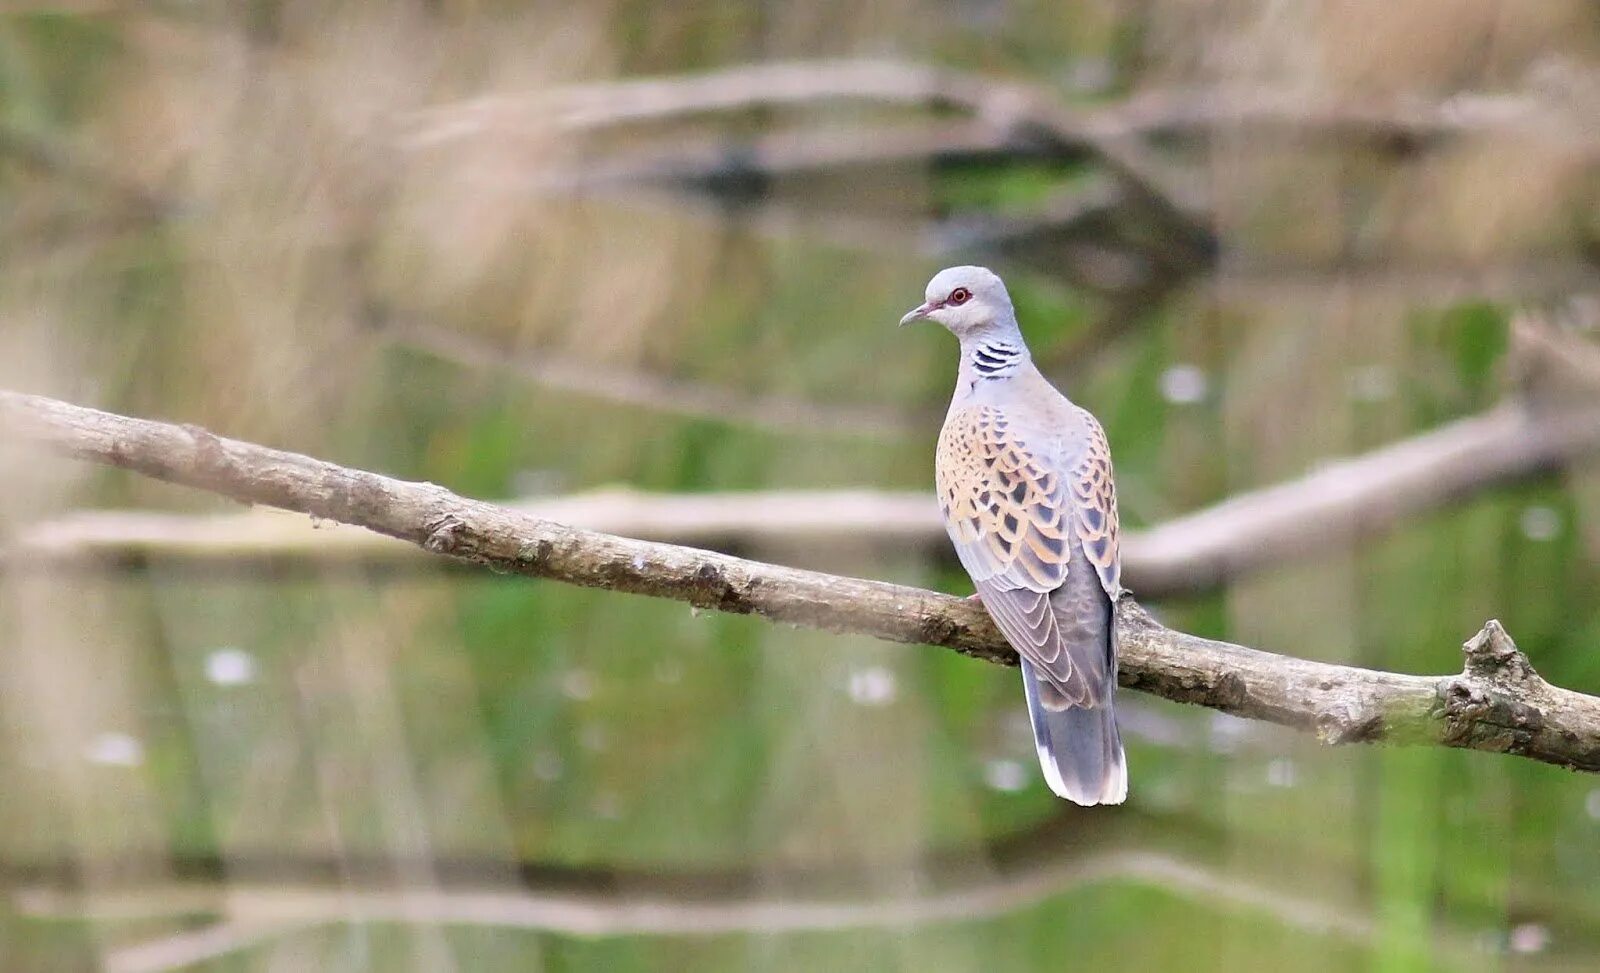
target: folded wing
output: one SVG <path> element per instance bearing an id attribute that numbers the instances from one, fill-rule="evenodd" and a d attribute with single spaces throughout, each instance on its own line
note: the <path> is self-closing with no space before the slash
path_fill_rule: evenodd
<path id="1" fill-rule="evenodd" d="M 1087 632 L 1064 601 L 1080 602 L 1092 592 L 1077 590 L 1088 578 L 1070 578 L 1072 561 L 1090 566 L 1098 577 L 1094 586 L 1110 594 L 1119 589 L 1116 543 L 1117 526 L 1108 450 L 1098 425 L 1084 413 L 1092 433 L 1088 447 L 1069 470 L 1058 459 L 1032 446 L 1001 408 L 977 405 L 950 416 L 940 440 L 938 492 L 947 527 L 959 557 L 998 627 L 1063 705 L 1095 706 L 1110 694 L 1106 674 L 1113 669 L 1108 632 Z"/>

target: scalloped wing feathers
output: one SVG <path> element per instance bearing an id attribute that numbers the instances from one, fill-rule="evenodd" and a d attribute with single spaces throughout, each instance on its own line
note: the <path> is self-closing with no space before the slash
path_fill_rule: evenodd
<path id="1" fill-rule="evenodd" d="M 1049 593 L 1065 580 L 1069 559 L 1066 541 L 1070 529 L 1066 479 L 1031 453 L 1001 409 L 983 405 L 951 414 L 940 436 L 937 469 L 939 498 L 947 526 L 961 559 L 974 581 L 998 580 L 1002 587 Z"/>
<path id="2" fill-rule="evenodd" d="M 986 607 L 1007 638 L 1058 694 L 1055 705 L 1097 706 L 1111 692 L 1105 675 L 1113 667 L 1107 631 L 1086 631 L 1079 619 L 1097 615 L 1096 607 L 1120 592 L 1117 515 L 1109 452 L 1103 432 L 1090 414 L 1072 405 L 1066 417 L 1083 435 L 1030 436 L 1004 408 L 977 404 L 951 413 L 940 436 L 937 466 L 939 500 L 949 534 Z M 1087 590 L 1071 573 L 1073 563 L 1094 570 L 1101 593 Z"/>
<path id="3" fill-rule="evenodd" d="M 1094 568 L 1106 593 L 1114 602 L 1122 591 L 1120 582 L 1119 521 L 1109 446 L 1103 428 L 1088 412 L 1083 412 L 1088 436 L 1087 445 L 1069 480 L 1075 502 L 1075 532 L 1085 555 Z"/>

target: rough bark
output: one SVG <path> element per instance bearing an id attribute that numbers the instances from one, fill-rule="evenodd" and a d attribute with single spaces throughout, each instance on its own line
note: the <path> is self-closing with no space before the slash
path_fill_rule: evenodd
<path id="1" fill-rule="evenodd" d="M 1008 665 L 1017 660 L 981 608 L 960 598 L 909 587 L 777 566 L 684 547 L 634 540 L 567 526 L 454 494 L 434 484 L 408 482 L 215 435 L 202 428 L 141 420 L 20 393 L 0 392 L 0 429 L 57 451 L 251 503 L 275 506 L 366 528 L 496 570 L 597 588 L 676 599 L 694 606 L 900 642 L 945 646 L 972 657 Z M 1515 754 L 1574 769 L 1600 773 L 1600 699 L 1545 684 L 1495 621 L 1466 644 L 1466 666 L 1458 676 L 1405 675 L 1302 660 L 1165 629 L 1127 596 L 1117 607 L 1121 684 L 1175 700 L 1317 733 L 1329 743 L 1372 742 L 1430 743 Z"/>

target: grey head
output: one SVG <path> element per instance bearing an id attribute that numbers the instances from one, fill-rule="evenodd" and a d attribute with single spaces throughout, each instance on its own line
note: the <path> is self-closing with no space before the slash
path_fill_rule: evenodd
<path id="1" fill-rule="evenodd" d="M 931 279 L 926 288 L 924 303 L 906 314 L 900 321 L 901 326 L 920 320 L 935 321 L 964 341 L 991 333 L 1015 333 L 1017 329 L 1015 314 L 1010 297 L 1001 279 L 988 269 L 976 266 L 958 266 L 942 270 Z"/>

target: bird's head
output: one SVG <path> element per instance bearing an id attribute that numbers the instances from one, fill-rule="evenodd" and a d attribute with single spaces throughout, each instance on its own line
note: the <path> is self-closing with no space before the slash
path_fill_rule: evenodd
<path id="1" fill-rule="evenodd" d="M 998 327 L 1009 329 L 1015 328 L 1015 317 L 1011 300 L 1001 279 L 986 268 L 974 266 L 959 266 L 942 270 L 929 281 L 925 293 L 925 302 L 902 317 L 900 321 L 901 326 L 920 320 L 930 320 L 940 324 L 959 337 L 964 338 Z"/>

